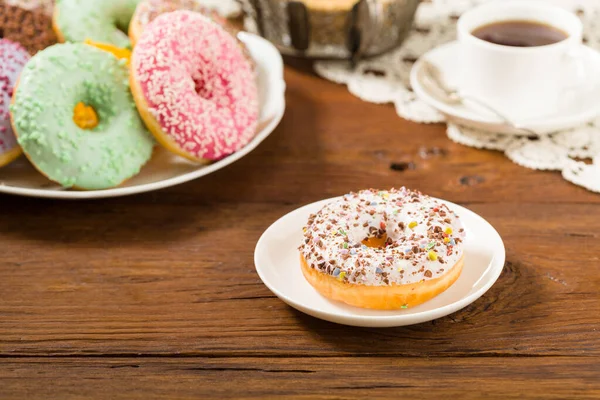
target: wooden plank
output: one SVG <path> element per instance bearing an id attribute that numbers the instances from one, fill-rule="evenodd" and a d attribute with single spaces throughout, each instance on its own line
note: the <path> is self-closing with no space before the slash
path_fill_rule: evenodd
<path id="1" fill-rule="evenodd" d="M 101 358 L 36 359 L 5 359 L 0 368 L 0 396 L 3 400 L 16 399 L 88 399 L 92 398 L 129 399 L 167 398 L 172 399 L 260 399 L 277 397 L 294 399 L 395 398 L 439 399 L 444 398 L 478 399 L 597 399 L 600 395 L 600 365 L 597 358 L 583 357 L 501 358 L 451 358 L 439 359 L 363 357 L 353 358 L 231 358 L 225 359 L 203 358 Z"/>
<path id="2" fill-rule="evenodd" d="M 0 222 L 0 243 L 6 243 L 0 263 L 0 294 L 0 355 L 166 354 L 219 355 L 315 355 L 366 354 L 443 356 L 481 354 L 600 355 L 600 304 L 598 300 L 600 277 L 593 267 L 598 265 L 600 219 L 587 219 L 597 205 L 474 204 L 470 207 L 491 221 L 505 239 L 509 261 L 498 283 L 480 301 L 449 317 L 412 327 L 385 330 L 348 328 L 322 322 L 294 311 L 275 298 L 258 279 L 252 261 L 254 244 L 269 223 L 297 206 L 293 205 L 247 203 L 201 204 L 174 199 L 173 203 L 81 203 L 72 208 L 60 202 L 40 203 L 39 210 L 27 203 L 13 211 L 13 218 Z"/>

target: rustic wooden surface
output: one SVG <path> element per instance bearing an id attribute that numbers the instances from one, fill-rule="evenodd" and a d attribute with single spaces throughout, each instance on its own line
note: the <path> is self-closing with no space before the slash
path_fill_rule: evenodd
<path id="1" fill-rule="evenodd" d="M 297 66 L 286 68 L 288 110 L 282 124 L 255 152 L 234 165 L 206 178 L 159 192 L 118 199 L 70 202 L 0 196 L 0 399 L 177 398 L 265 398 L 284 395 L 295 398 L 384 398 L 600 398 L 600 197 L 568 183 L 555 173 L 535 172 L 516 166 L 499 153 L 471 149 L 449 142 L 441 125 L 420 125 L 399 119 L 391 106 L 367 104 L 351 96 L 345 88 L 322 80 Z M 367 187 L 385 188 L 405 185 L 464 205 L 488 219 L 504 237 L 508 260 L 502 275 L 487 294 L 467 308 L 445 318 L 415 326 L 391 329 L 350 328 L 316 320 L 285 306 L 260 281 L 253 267 L 253 250 L 258 237 L 274 220 L 303 204 Z M 403 172 L 389 168 L 394 164 L 409 163 Z"/>

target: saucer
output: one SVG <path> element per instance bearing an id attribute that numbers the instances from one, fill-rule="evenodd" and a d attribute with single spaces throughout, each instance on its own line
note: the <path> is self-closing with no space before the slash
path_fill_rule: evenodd
<path id="1" fill-rule="evenodd" d="M 523 132 L 506 126 L 502 121 L 488 111 L 468 102 L 464 104 L 448 104 L 440 100 L 422 81 L 423 60 L 425 59 L 437 66 L 443 74 L 443 78 L 449 87 L 456 87 L 459 66 L 457 62 L 458 47 L 459 43 L 455 41 L 438 47 L 423 55 L 415 64 L 411 72 L 410 81 L 413 89 L 419 98 L 442 113 L 450 120 L 464 126 L 482 130 L 505 134 L 523 135 Z M 600 98 L 600 81 L 588 87 L 588 90 L 575 92 L 566 91 L 559 111 L 550 115 L 542 117 L 516 121 L 522 126 L 543 134 L 551 133 L 583 125 L 600 115 L 600 108 L 596 105 Z M 600 53 L 582 44 L 581 49 L 584 58 L 594 65 L 597 65 L 600 72 Z M 567 82 L 564 87 L 569 87 Z"/>
<path id="2" fill-rule="evenodd" d="M 418 324 L 445 316 L 464 308 L 479 298 L 496 282 L 502 271 L 505 260 L 505 251 L 502 239 L 493 227 L 481 217 L 465 208 L 449 202 L 440 200 L 460 216 L 467 234 L 464 244 L 465 254 L 465 263 L 461 276 L 449 289 L 433 299 L 413 308 L 390 311 L 369 310 L 346 305 L 340 302 L 332 301 L 319 294 L 305 279 L 301 270 L 298 247 L 302 241 L 303 233 L 302 229 L 311 213 L 316 213 L 326 204 L 336 199 L 328 199 L 302 207 L 286 215 L 271 225 L 260 238 L 255 249 L 255 264 L 258 275 L 267 287 L 283 301 L 292 307 L 311 316 L 336 323 L 354 326 L 371 327 L 391 327 Z"/>

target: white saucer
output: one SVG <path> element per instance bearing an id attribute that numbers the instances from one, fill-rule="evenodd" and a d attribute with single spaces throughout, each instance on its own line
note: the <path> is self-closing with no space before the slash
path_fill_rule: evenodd
<path id="1" fill-rule="evenodd" d="M 257 244 L 255 251 L 255 264 L 257 272 L 264 283 L 272 292 L 289 305 L 307 314 L 325 320 L 346 325 L 370 327 L 390 327 L 417 324 L 445 316 L 461 309 L 478 299 L 495 283 L 502 271 L 505 260 L 505 251 L 502 239 L 493 227 L 481 217 L 463 207 L 443 201 L 460 215 L 467 234 L 465 245 L 465 262 L 462 274 L 455 284 L 442 294 L 431 300 L 414 308 L 395 311 L 380 311 L 357 308 L 329 300 L 318 293 L 305 279 L 301 271 L 298 248 L 302 240 L 302 229 L 311 213 L 316 213 L 327 203 L 335 199 L 329 199 L 308 205 L 291 212 L 274 223 L 264 232 Z"/>
<path id="2" fill-rule="evenodd" d="M 458 105 L 450 105 L 441 101 L 421 82 L 422 60 L 425 59 L 437 66 L 442 72 L 445 82 L 451 87 L 456 87 L 456 80 L 459 66 L 457 62 L 459 43 L 455 41 L 438 47 L 423 55 L 415 64 L 411 72 L 411 86 L 419 98 L 445 115 L 448 119 L 465 126 L 488 131 L 507 134 L 524 134 L 506 126 L 496 117 L 487 110 L 476 108 L 472 104 Z M 545 134 L 580 126 L 592 120 L 600 115 L 600 108 L 597 103 L 600 99 L 600 80 L 587 86 L 588 90 L 578 93 L 566 92 L 563 101 L 560 111 L 546 117 L 516 121 L 521 125 L 540 133 Z M 583 56 L 588 62 L 598 66 L 598 70 L 600 75 L 600 53 L 586 46 L 582 46 Z"/>
<path id="3" fill-rule="evenodd" d="M 119 187 L 106 190 L 86 191 L 67 190 L 49 181 L 43 176 L 22 156 L 14 162 L 0 169 L 0 193 L 36 197 L 70 199 L 83 199 L 116 197 L 157 190 L 176 185 L 210 174 L 235 162 L 254 150 L 276 127 L 282 119 L 285 109 L 285 83 L 283 77 L 283 61 L 279 52 L 270 42 L 258 36 L 240 32 L 239 37 L 246 45 L 255 63 L 258 74 L 258 83 L 261 105 L 259 127 L 255 137 L 248 145 L 231 156 L 207 166 L 201 166 L 174 155 L 161 148 L 156 151 L 154 156 L 138 175 Z"/>

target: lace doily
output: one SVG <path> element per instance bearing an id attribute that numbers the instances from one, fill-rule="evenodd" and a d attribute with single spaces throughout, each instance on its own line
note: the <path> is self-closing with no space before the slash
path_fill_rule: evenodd
<path id="1" fill-rule="evenodd" d="M 398 49 L 375 58 L 362 61 L 353 68 L 347 61 L 318 61 L 313 65 L 317 73 L 328 80 L 347 85 L 349 92 L 366 101 L 376 103 L 393 103 L 399 116 L 409 120 L 424 123 L 434 123 L 445 122 L 443 115 L 416 97 L 409 85 L 410 72 L 414 63 L 420 56 L 441 44 L 456 40 L 456 20 L 465 10 L 490 0 L 432 0 L 422 3 L 418 10 L 412 33 Z M 479 131 L 448 123 L 447 133 L 450 139 L 460 144 L 481 149 L 503 151 L 508 158 L 519 165 L 532 169 L 561 171 L 564 179 L 595 192 L 600 192 L 600 119 L 589 124 L 575 129 L 537 138 L 512 136 Z M 600 50 L 600 3 L 596 0 L 545 0 L 575 11 L 585 24 L 585 44 Z M 591 160 L 591 164 L 581 160 Z"/>

